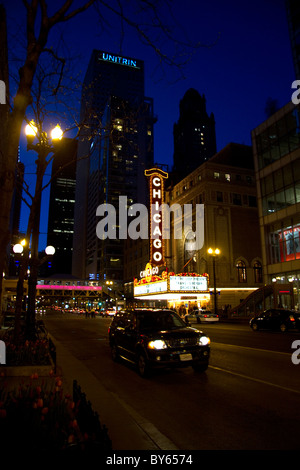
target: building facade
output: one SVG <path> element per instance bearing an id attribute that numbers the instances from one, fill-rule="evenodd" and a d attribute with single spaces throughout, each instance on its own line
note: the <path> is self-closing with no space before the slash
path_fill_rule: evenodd
<path id="1" fill-rule="evenodd" d="M 101 51 L 94 51 L 86 74 L 82 96 L 81 121 L 85 123 L 85 130 L 79 143 L 77 171 L 75 225 L 73 259 L 73 274 L 81 278 L 102 281 L 112 281 L 120 285 L 123 281 L 124 259 L 123 241 L 118 232 L 119 196 L 126 197 L 126 209 L 135 202 L 146 204 L 148 197 L 144 170 L 153 164 L 153 129 L 155 120 L 152 99 L 144 96 L 144 65 L 143 61 L 118 56 Z M 100 219 L 96 215 L 97 208 L 104 204 L 110 204 L 116 209 L 116 239 L 100 236 L 96 229 Z"/>
<path id="2" fill-rule="evenodd" d="M 182 210 L 185 204 L 192 204 L 193 217 L 190 224 L 184 227 L 181 218 L 177 216 L 176 211 L 171 222 L 171 230 L 170 239 L 166 241 L 166 257 L 168 270 L 176 273 L 187 272 L 194 272 L 200 274 L 209 274 L 210 292 L 216 287 L 218 310 L 227 310 L 236 306 L 250 294 L 263 285 L 261 248 L 256 195 L 256 186 L 252 147 L 231 143 L 209 160 L 201 165 L 180 182 L 166 191 L 166 202 L 170 206 L 178 204 L 178 210 Z M 203 205 L 204 213 L 204 240 L 203 245 L 199 250 L 195 239 L 196 227 L 196 215 L 197 205 Z M 214 296 L 210 294 L 202 297 L 200 306 L 214 308 Z M 215 258 L 207 252 L 209 248 L 217 249 L 221 252 Z"/>
<path id="3" fill-rule="evenodd" d="M 47 244 L 55 247 L 55 253 L 51 260 L 50 265 L 43 268 L 49 274 L 71 274 L 72 270 L 73 237 L 74 227 L 74 210 L 75 202 L 76 168 L 77 141 L 72 139 L 65 138 L 61 140 L 59 149 L 55 152 L 52 165 L 50 194 L 49 203 L 48 227 Z"/>
<path id="4" fill-rule="evenodd" d="M 216 145 L 215 122 L 213 112 L 209 116 L 206 110 L 206 100 L 204 95 L 202 96 L 194 89 L 188 89 L 180 103 L 179 107 L 180 113 L 178 122 L 174 124 L 173 128 L 174 148 L 174 152 L 173 161 L 174 159 L 173 178 L 178 182 L 210 158 L 216 153 Z"/>
<path id="5" fill-rule="evenodd" d="M 294 299 L 295 307 L 300 308 L 299 284 L 300 280 L 300 150 L 300 105 L 296 106 L 290 102 L 252 131 L 252 137 L 255 165 L 257 187 L 259 218 L 262 246 L 262 252 L 264 281 L 267 285 L 272 283 L 283 284 L 293 283 Z M 282 304 L 290 307 L 289 296 L 284 296 Z"/>

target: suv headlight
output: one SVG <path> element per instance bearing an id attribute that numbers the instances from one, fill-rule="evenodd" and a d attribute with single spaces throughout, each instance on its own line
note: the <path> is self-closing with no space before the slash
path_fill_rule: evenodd
<path id="1" fill-rule="evenodd" d="M 151 349 L 159 350 L 162 349 L 166 349 L 167 347 L 165 341 L 161 340 L 153 340 L 148 343 L 148 348 Z"/>
<path id="2" fill-rule="evenodd" d="M 206 336 L 202 336 L 198 338 L 198 344 L 202 346 L 205 346 L 210 344 L 210 338 Z"/>

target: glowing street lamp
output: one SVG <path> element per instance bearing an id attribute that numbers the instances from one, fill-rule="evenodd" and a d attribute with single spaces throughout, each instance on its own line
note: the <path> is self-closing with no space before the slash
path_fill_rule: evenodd
<path id="1" fill-rule="evenodd" d="M 32 120 L 25 126 L 25 132 L 27 139 L 27 150 L 32 150 L 36 152 L 38 156 L 36 162 L 36 180 L 35 191 L 32 203 L 29 219 L 29 233 L 32 233 L 31 242 L 31 263 L 30 277 L 28 280 L 28 303 L 27 326 L 29 331 L 32 330 L 35 320 L 35 311 L 36 289 L 39 262 L 38 257 L 38 249 L 41 203 L 43 180 L 47 166 L 49 162 L 47 158 L 50 153 L 54 153 L 58 147 L 58 143 L 62 140 L 63 132 L 58 123 L 50 132 L 50 137 L 49 139 L 47 133 L 41 130 Z M 53 255 L 55 251 L 53 247 L 48 248 L 48 255 Z"/>
<path id="2" fill-rule="evenodd" d="M 218 255 L 220 254 L 220 250 L 217 248 L 215 249 L 209 248 L 208 251 L 209 254 L 214 255 Z"/>
<path id="3" fill-rule="evenodd" d="M 17 243 L 19 244 L 15 244 L 13 247 L 13 252 L 16 254 L 21 254 L 23 251 L 23 247 L 21 243 Z"/>
<path id="4" fill-rule="evenodd" d="M 27 141 L 33 141 L 35 138 L 37 134 L 38 130 L 33 120 L 32 119 L 25 127 L 25 134 L 27 138 Z"/>
<path id="5" fill-rule="evenodd" d="M 51 139 L 54 141 L 61 140 L 63 136 L 63 132 L 58 123 L 52 130 L 50 136 L 51 134 Z"/>
<path id="6" fill-rule="evenodd" d="M 25 134 L 27 138 L 28 149 L 36 150 L 38 146 L 40 148 L 42 147 L 40 146 L 47 147 L 52 151 L 49 141 L 48 137 L 46 132 L 40 132 L 40 137 L 39 135 L 38 128 L 32 119 L 25 127 Z M 58 123 L 50 132 L 51 139 L 53 143 L 60 141 L 63 137 L 63 131 Z M 33 145 L 35 138 L 39 139 L 38 140 L 37 144 Z"/>
<path id="7" fill-rule="evenodd" d="M 55 253 L 55 249 L 54 247 L 49 245 L 49 246 L 46 247 L 45 250 L 46 255 L 50 256 L 51 255 L 53 256 Z"/>
<path id="8" fill-rule="evenodd" d="M 221 252 L 219 248 L 214 248 L 216 249 L 210 248 L 207 251 L 210 256 L 211 254 L 213 261 L 213 273 L 214 291 L 214 311 L 216 315 L 218 314 L 217 305 L 217 301 L 216 282 L 215 261 L 217 256 L 219 256 Z"/>

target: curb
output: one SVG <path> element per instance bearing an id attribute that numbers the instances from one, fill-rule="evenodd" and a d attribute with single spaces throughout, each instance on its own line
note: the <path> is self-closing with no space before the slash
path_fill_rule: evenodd
<path id="1" fill-rule="evenodd" d="M 105 388 L 88 369 L 85 365 L 69 353 L 65 347 L 52 336 L 50 335 L 56 347 L 57 355 L 57 373 L 61 372 L 63 382 L 67 392 L 72 393 L 73 379 L 77 381 L 87 398 L 91 403 L 93 410 L 98 413 L 101 425 L 105 425 L 114 450 L 173 450 L 177 448 L 152 425 L 144 420 L 138 415 L 116 394 Z"/>

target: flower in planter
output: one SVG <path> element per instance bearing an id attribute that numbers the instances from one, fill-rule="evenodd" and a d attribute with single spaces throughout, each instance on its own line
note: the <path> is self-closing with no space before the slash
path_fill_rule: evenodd
<path id="1" fill-rule="evenodd" d="M 19 387 L 11 391 L 0 390 L 0 441 L 3 448 L 9 449 L 13 446 L 20 449 L 49 451 L 62 450 L 76 446 L 81 449 L 95 441 L 94 432 L 89 429 L 81 429 L 82 419 L 79 414 L 79 406 L 74 403 L 73 397 L 69 394 L 63 394 L 61 377 L 53 377 L 49 380 L 37 385 L 35 379 L 31 379 L 30 384 L 21 383 Z M 105 447 L 109 439 L 104 436 L 103 443 L 96 443 Z M 85 418 L 82 425 L 86 426 Z"/>
<path id="2" fill-rule="evenodd" d="M 38 398 L 36 402 L 38 408 L 42 408 L 43 406 L 43 399 L 42 398 Z"/>

